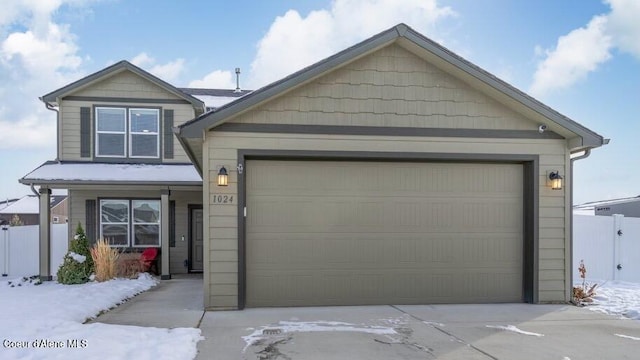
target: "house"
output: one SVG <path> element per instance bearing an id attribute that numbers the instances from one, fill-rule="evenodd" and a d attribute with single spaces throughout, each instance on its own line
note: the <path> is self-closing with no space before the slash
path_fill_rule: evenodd
<path id="1" fill-rule="evenodd" d="M 9 205 L 0 209 L 0 222 L 7 223 L 17 222 L 21 225 L 35 225 L 39 224 L 39 202 L 38 197 L 31 195 L 27 195 L 10 203 Z M 52 195 L 50 198 L 49 207 L 51 214 L 49 221 L 52 223 L 64 223 L 68 220 L 67 205 L 67 197 L 63 195 Z"/>
<path id="2" fill-rule="evenodd" d="M 206 309 L 226 309 L 269 306 L 522 302 L 539 303 L 571 300 L 571 203 L 573 162 L 606 143 L 603 137 L 548 107 L 409 28 L 402 23 L 285 78 L 207 111 L 204 102 L 124 61 L 42 97 L 45 104 L 59 112 L 59 160 L 45 164 L 20 180 L 41 187 L 41 200 L 57 185 L 70 188 L 71 222 L 83 222 L 92 236 L 109 238 L 114 247 L 161 247 L 163 279 L 184 270 L 181 266 L 185 257 L 190 270 L 202 269 Z M 143 209 L 155 213 L 152 218 L 142 216 Z"/>
<path id="3" fill-rule="evenodd" d="M 70 238 L 77 222 L 83 224 L 89 240 L 106 239 L 112 246 L 128 252 L 136 252 L 148 247 L 160 247 L 162 278 L 169 279 L 171 274 L 203 271 L 202 236 L 202 179 L 190 161 L 190 156 L 175 139 L 172 128 L 196 117 L 204 112 L 208 104 L 192 95 L 191 91 L 197 93 L 199 89 L 179 89 L 125 61 L 122 61 L 41 97 L 48 108 L 57 112 L 58 136 L 56 160 L 46 162 L 20 180 L 24 184 L 40 186 L 40 202 L 47 202 L 51 189 L 64 188 L 69 191 Z M 209 96 L 204 100 L 238 98 L 248 91 L 225 90 Z M 46 251 L 49 229 L 41 224 L 41 245 Z M 214 101 L 211 107 L 220 106 Z M 50 274 L 42 273 L 46 279 Z"/>
<path id="4" fill-rule="evenodd" d="M 631 197 L 584 203 L 573 207 L 575 213 L 573 214 L 610 216 L 616 214 L 620 214 L 626 217 L 640 217 L 640 196 Z"/>

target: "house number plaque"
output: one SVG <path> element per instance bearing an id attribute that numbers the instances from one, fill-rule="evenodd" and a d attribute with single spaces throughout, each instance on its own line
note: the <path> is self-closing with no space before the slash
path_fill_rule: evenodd
<path id="1" fill-rule="evenodd" d="M 216 204 L 233 204 L 234 202 L 234 196 L 232 195 L 226 195 L 214 194 L 213 197 L 213 203 Z"/>

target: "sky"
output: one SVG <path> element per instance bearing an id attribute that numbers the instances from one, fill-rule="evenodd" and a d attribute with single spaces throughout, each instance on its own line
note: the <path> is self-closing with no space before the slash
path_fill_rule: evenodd
<path id="1" fill-rule="evenodd" d="M 575 162 L 574 203 L 640 195 L 640 167 L 636 137 L 640 134 L 640 24 L 640 0 L 550 0 L 528 1 L 496 0 L 316 0 L 238 1 L 90 0 L 3 0 L 0 26 L 0 200 L 31 194 L 29 187 L 17 183 L 19 179 L 44 162 L 55 159 L 55 113 L 46 109 L 39 97 L 120 60 L 128 60 L 178 87 L 235 88 L 234 68 L 241 67 L 241 88 L 254 89 L 274 81 L 397 24 L 402 22 L 576 121 L 611 140 L 609 145 L 594 150 L 589 158 Z"/>

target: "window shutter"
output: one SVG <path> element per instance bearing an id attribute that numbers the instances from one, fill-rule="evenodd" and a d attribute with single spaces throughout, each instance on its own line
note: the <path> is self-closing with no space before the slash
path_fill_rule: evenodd
<path id="1" fill-rule="evenodd" d="M 169 243 L 170 247 L 174 247 L 176 246 L 175 225 L 175 209 L 176 205 L 174 200 L 169 201 Z"/>
<path id="2" fill-rule="evenodd" d="M 173 133 L 174 115 L 174 109 L 164 109 L 164 125 L 163 129 L 164 145 L 164 159 L 173 159 L 174 155 L 174 137 Z"/>
<path id="3" fill-rule="evenodd" d="M 88 239 L 91 244 L 96 243 L 98 235 L 96 223 L 97 218 L 96 213 L 96 200 L 92 199 L 85 200 L 85 210 L 86 216 L 85 223 L 86 227 L 85 231 Z"/>
<path id="4" fill-rule="evenodd" d="M 80 110 L 80 156 L 84 158 L 91 157 L 91 153 L 90 149 L 91 145 L 91 122 L 90 107 L 81 107 Z"/>

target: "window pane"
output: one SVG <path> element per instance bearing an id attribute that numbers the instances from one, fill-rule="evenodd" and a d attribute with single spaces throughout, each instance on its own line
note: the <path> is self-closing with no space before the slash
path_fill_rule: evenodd
<path id="1" fill-rule="evenodd" d="M 134 245 L 137 246 L 143 245 L 146 246 L 160 246 L 160 229 L 159 225 L 134 225 Z"/>
<path id="2" fill-rule="evenodd" d="M 128 225 L 120 225 L 102 224 L 102 235 L 103 239 L 107 241 L 110 245 L 123 246 L 128 246 Z"/>
<path id="3" fill-rule="evenodd" d="M 125 114 L 126 114 L 125 109 L 111 108 L 99 108 L 96 110 L 97 114 L 97 131 L 115 131 L 124 132 L 126 127 Z"/>
<path id="4" fill-rule="evenodd" d="M 98 140 L 98 156 L 124 156 L 124 150 L 125 134 L 108 134 L 100 133 L 97 134 Z"/>
<path id="5" fill-rule="evenodd" d="M 131 135 L 131 152 L 130 156 L 158 157 L 158 135 Z"/>
<path id="6" fill-rule="evenodd" d="M 160 202 L 156 200 L 132 200 L 134 222 L 139 223 L 160 223 Z"/>
<path id="7" fill-rule="evenodd" d="M 158 133 L 158 110 L 130 109 L 131 132 L 141 132 Z"/>
<path id="8" fill-rule="evenodd" d="M 101 200 L 101 219 L 103 223 L 127 223 L 129 218 L 129 209 L 127 200 Z"/>

